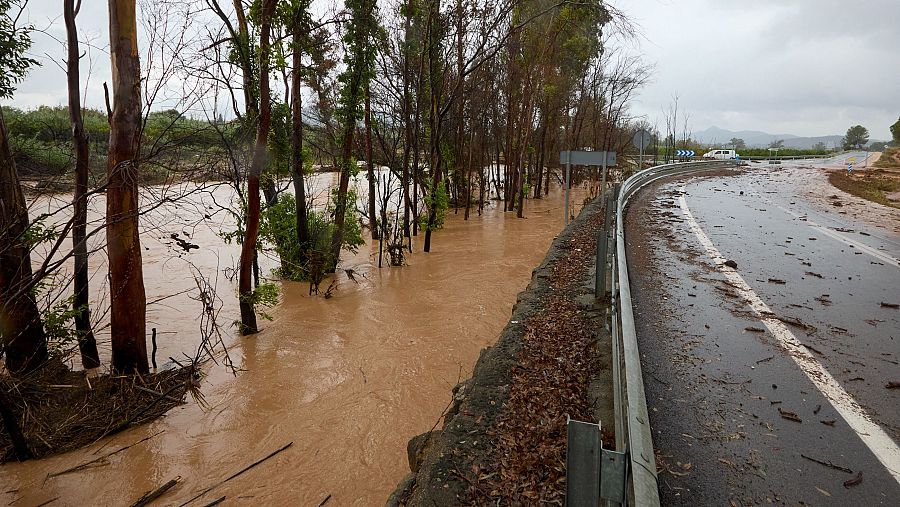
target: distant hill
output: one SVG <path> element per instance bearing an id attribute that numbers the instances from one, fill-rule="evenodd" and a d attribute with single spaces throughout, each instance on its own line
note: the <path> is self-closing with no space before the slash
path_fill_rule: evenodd
<path id="1" fill-rule="evenodd" d="M 840 146 L 842 135 L 834 135 L 811 137 L 803 137 L 790 134 L 770 134 L 765 132 L 748 130 L 742 131 L 731 131 L 714 126 L 705 130 L 694 133 L 692 137 L 703 144 L 727 145 L 731 138 L 739 138 L 744 140 L 748 147 L 767 147 L 772 141 L 783 140 L 786 148 L 810 149 L 817 143 L 822 142 L 828 147 Z"/>

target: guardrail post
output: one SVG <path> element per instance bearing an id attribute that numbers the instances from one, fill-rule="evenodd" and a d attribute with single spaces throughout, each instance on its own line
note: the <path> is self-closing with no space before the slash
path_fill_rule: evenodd
<path id="1" fill-rule="evenodd" d="M 603 227 L 597 230 L 596 239 L 596 255 L 595 278 L 595 297 L 599 299 L 607 294 L 608 290 L 606 282 L 608 260 L 608 226 L 605 222 Z M 611 201 L 607 201 L 607 206 L 610 206 Z"/>
<path id="2" fill-rule="evenodd" d="M 601 469 L 601 440 L 600 425 L 568 419 L 567 424 L 566 487 L 566 507 L 597 507 L 600 501 Z"/>
<path id="3" fill-rule="evenodd" d="M 595 285 L 595 297 L 599 299 L 609 294 L 611 290 L 607 281 L 610 264 L 611 241 L 614 237 L 614 229 L 615 211 L 617 203 L 616 198 L 619 186 L 614 184 L 610 189 L 604 192 L 602 198 L 605 203 L 605 213 L 603 227 L 597 231 L 596 240 Z"/>

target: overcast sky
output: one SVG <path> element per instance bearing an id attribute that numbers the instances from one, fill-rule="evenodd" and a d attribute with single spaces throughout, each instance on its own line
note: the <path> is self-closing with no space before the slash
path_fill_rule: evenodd
<path id="1" fill-rule="evenodd" d="M 681 110 L 691 115 L 691 128 L 697 132 L 713 125 L 730 130 L 759 130 L 775 134 L 810 136 L 844 134 L 851 125 L 861 124 L 870 130 L 872 138 L 890 140 L 889 126 L 900 117 L 900 0 L 714 0 L 613 0 L 615 4 L 638 22 L 644 37 L 638 49 L 657 65 L 653 80 L 642 92 L 633 110 L 652 121 L 662 120 L 662 112 L 677 91 Z"/>
<path id="2" fill-rule="evenodd" d="M 889 127 L 900 114 L 900 0 L 704 0 L 616 0 L 612 2 L 639 23 L 642 36 L 636 49 L 657 67 L 650 84 L 643 90 L 634 105 L 633 112 L 661 125 L 662 111 L 671 103 L 673 94 L 678 93 L 680 110 L 690 115 L 690 130 L 701 131 L 713 125 L 730 130 L 760 130 L 775 134 L 813 136 L 845 133 L 850 125 L 861 124 L 868 127 L 874 139 L 890 139 Z M 35 33 L 32 54 L 44 64 L 31 72 L 10 103 L 23 108 L 65 104 L 65 74 L 46 55 L 59 59 L 64 49 L 52 36 L 62 40 L 65 36 L 60 15 L 62 0 L 31 0 L 27 17 L 37 28 L 46 29 L 48 34 Z M 109 79 L 106 1 L 85 0 L 78 21 L 83 37 L 94 39 L 92 79 L 87 85 L 87 104 L 96 108 L 102 105 L 102 82 Z"/>

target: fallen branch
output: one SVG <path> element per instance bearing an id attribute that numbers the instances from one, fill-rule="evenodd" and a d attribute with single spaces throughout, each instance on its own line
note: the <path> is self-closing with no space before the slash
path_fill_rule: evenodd
<path id="1" fill-rule="evenodd" d="M 161 431 L 137 441 L 129 445 L 120 448 L 112 452 L 98 458 L 80 464 L 68 469 L 58 472 L 51 473 L 46 476 L 45 481 L 50 478 L 59 476 L 83 470 L 108 458 L 111 456 L 123 451 L 157 436 L 163 432 Z"/>
<path id="2" fill-rule="evenodd" d="M 271 453 L 265 457 L 249 465 L 221 481 L 207 488 L 180 505 L 179 507 L 184 507 L 219 486 L 241 475 L 249 470 L 282 452 L 292 446 L 293 442 L 289 442 L 289 443 Z"/>
<path id="3" fill-rule="evenodd" d="M 178 399 L 174 397 L 170 396 L 166 396 L 154 390 L 139 386 L 135 385 L 134 387 L 139 390 L 164 398 L 177 403 L 184 403 L 184 399 Z"/>
<path id="4" fill-rule="evenodd" d="M 226 499 L 226 495 L 221 497 L 205 505 L 204 507 L 212 507 L 221 503 Z"/>
<path id="5" fill-rule="evenodd" d="M 830 461 L 824 461 L 801 454 L 802 458 L 809 460 L 827 467 L 841 471 L 850 474 L 854 473 L 851 469 L 835 464 Z"/>
<path id="6" fill-rule="evenodd" d="M 161 486 L 153 490 L 147 492 L 130 506 L 132 507 L 144 507 L 164 494 L 178 483 L 181 477 L 179 476 L 165 483 Z"/>
<path id="7" fill-rule="evenodd" d="M 794 412 L 782 410 L 779 406 L 778 411 L 782 418 L 796 422 L 802 423 L 802 419 Z"/>

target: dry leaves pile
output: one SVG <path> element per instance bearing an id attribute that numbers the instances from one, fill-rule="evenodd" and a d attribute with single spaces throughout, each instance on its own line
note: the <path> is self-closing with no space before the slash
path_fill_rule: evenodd
<path id="1" fill-rule="evenodd" d="M 596 336 L 598 324 L 579 308 L 578 297 L 591 291 L 585 284 L 591 275 L 589 269 L 594 264 L 595 232 L 602 224 L 603 212 L 598 213 L 581 223 L 570 240 L 564 244 L 565 253 L 552 266 L 551 293 L 539 311 L 525 323 L 526 329 L 517 367 L 513 371 L 508 399 L 495 427 L 488 432 L 492 441 L 486 454 L 476 458 L 466 478 L 470 485 L 469 500 L 474 504 L 496 503 L 499 499 L 502 504 L 565 503 L 566 416 L 581 420 L 594 420 L 588 386 L 600 367 Z"/>

